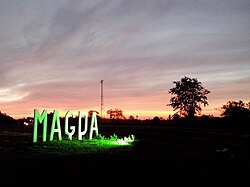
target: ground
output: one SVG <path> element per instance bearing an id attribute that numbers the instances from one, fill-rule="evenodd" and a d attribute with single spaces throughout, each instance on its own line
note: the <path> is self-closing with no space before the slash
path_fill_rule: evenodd
<path id="1" fill-rule="evenodd" d="M 32 127 L 2 127 L 0 133 L 0 149 L 1 153 L 0 160 L 1 183 L 5 186 L 20 184 L 44 185 L 55 184 L 61 184 L 88 183 L 105 185 L 118 184 L 118 185 L 133 184 L 159 184 L 172 182 L 177 183 L 217 184 L 226 184 L 250 182 L 250 130 L 222 128 L 195 126 L 178 126 L 163 124 L 116 124 L 99 124 L 99 133 L 105 137 L 109 137 L 115 133 L 118 137 L 126 137 L 133 134 L 135 137 L 135 141 L 128 145 L 118 146 L 114 145 L 110 146 L 104 146 L 97 142 L 93 143 L 85 139 L 84 143 L 78 140 L 60 142 L 56 140 L 52 142 L 42 142 L 41 138 L 37 143 L 32 143 L 33 131 Z"/>

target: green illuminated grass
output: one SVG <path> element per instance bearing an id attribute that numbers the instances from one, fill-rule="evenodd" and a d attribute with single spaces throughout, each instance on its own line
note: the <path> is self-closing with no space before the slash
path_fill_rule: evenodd
<path id="1" fill-rule="evenodd" d="M 86 138 L 87 139 L 80 140 L 76 139 L 68 140 L 61 140 L 63 141 L 56 140 L 44 142 L 40 142 L 34 143 L 30 148 L 32 149 L 32 153 L 35 157 L 35 155 L 44 156 L 57 156 L 74 155 L 89 154 L 108 153 L 121 152 L 130 150 L 133 145 L 133 143 L 135 140 L 135 136 L 131 135 L 127 137 L 120 138 L 115 134 L 111 135 L 110 137 L 106 137 L 99 134 L 98 136 L 92 139 L 91 140 Z"/>
<path id="2" fill-rule="evenodd" d="M 91 139 L 87 138 L 87 137 L 82 140 L 78 140 L 76 137 L 71 140 L 64 139 L 60 141 L 56 138 L 52 141 L 43 142 L 41 137 L 39 137 L 39 141 L 35 143 L 32 142 L 32 132 L 20 131 L 9 131 L 0 131 L 0 138 L 1 140 L 0 145 L 0 149 L 4 150 L 1 158 L 48 158 L 53 157 L 76 156 L 92 155 L 105 154 L 121 154 L 126 153 L 133 149 L 133 143 L 135 140 L 135 136 L 133 135 L 121 137 L 120 138 L 115 134 L 106 137 L 100 134 L 98 136 Z"/>

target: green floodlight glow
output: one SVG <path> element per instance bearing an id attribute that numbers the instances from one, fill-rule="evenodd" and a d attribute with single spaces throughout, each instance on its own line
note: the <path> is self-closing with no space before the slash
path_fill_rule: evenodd
<path id="1" fill-rule="evenodd" d="M 35 144 L 33 144 L 32 151 L 30 155 L 30 156 L 34 157 L 38 157 L 40 158 L 44 156 L 47 157 L 49 156 L 54 157 L 72 155 L 70 156 L 77 155 L 86 155 L 90 154 L 91 155 L 93 154 L 112 153 L 112 151 L 118 152 L 130 151 L 133 146 L 134 146 L 133 142 L 135 141 L 135 136 L 131 135 L 127 137 L 119 138 L 114 134 L 109 137 L 105 137 L 105 136 L 99 134 L 98 136 L 94 137 L 91 139 L 85 138 L 81 141 L 79 141 L 76 137 L 71 140 L 67 139 L 63 139 L 62 141 L 56 141 L 56 140 L 44 142 L 39 142 Z"/>
<path id="2" fill-rule="evenodd" d="M 60 116 L 58 111 L 56 110 L 53 111 L 53 115 L 50 133 L 49 141 L 46 141 L 47 131 L 47 121 L 48 119 L 47 114 L 47 110 L 43 110 L 41 115 L 38 110 L 34 108 L 34 121 L 33 142 L 37 142 L 38 134 L 38 125 L 43 124 L 42 142 L 34 144 L 32 154 L 39 157 L 42 155 L 49 156 L 47 155 L 56 156 L 62 156 L 70 154 L 75 154 L 73 155 L 82 154 L 94 154 L 112 151 L 114 147 L 114 151 L 120 150 L 121 151 L 125 151 L 129 150 L 135 140 L 135 135 L 124 136 L 123 138 L 119 138 L 115 133 L 108 137 L 99 134 L 98 129 L 97 116 L 96 112 L 92 112 L 91 122 L 88 127 L 88 113 L 79 111 L 78 114 L 78 135 L 74 136 L 77 127 L 73 124 L 70 124 L 69 119 L 77 117 L 72 111 L 68 111 L 65 115 L 65 122 L 64 129 L 65 130 L 61 131 Z M 85 122 L 84 127 L 81 126 L 82 118 L 85 118 Z M 54 134 L 57 133 L 58 141 L 54 140 Z M 89 126 L 89 132 L 88 136 L 84 136 L 88 130 Z M 66 139 L 62 136 L 62 132 L 66 135 Z M 123 149 L 116 149 L 120 147 Z"/>
<path id="3" fill-rule="evenodd" d="M 120 145 L 128 145 L 132 143 L 133 141 L 134 143 L 135 137 L 134 135 L 130 135 L 130 136 L 122 138 L 123 139 L 117 139 L 117 141 L 113 143 Z"/>
<path id="4" fill-rule="evenodd" d="M 108 138 L 106 138 L 103 136 L 99 135 L 97 138 L 97 140 L 106 144 L 121 145 L 131 145 L 133 141 L 134 143 L 135 139 L 135 136 L 133 135 L 129 135 L 128 137 L 118 138 L 119 137 L 115 134 L 114 134 Z"/>

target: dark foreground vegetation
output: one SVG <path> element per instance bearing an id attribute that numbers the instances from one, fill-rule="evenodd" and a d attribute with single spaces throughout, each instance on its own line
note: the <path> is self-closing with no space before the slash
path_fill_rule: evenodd
<path id="1" fill-rule="evenodd" d="M 250 182 L 250 130 L 247 125 L 234 125 L 223 121 L 212 119 L 205 121 L 198 121 L 195 123 L 189 123 L 186 121 L 143 121 L 135 120 L 131 121 L 105 120 L 99 124 L 99 133 L 107 137 L 115 133 L 119 137 L 127 136 L 132 134 L 135 135 L 135 140 L 132 145 L 126 146 L 102 147 L 88 144 L 82 147 L 75 142 L 80 140 L 75 140 L 71 142 L 61 143 L 56 140 L 52 142 L 42 142 L 42 140 L 36 143 L 32 143 L 33 128 L 32 126 L 1 124 L 0 129 L 0 170 L 1 186 L 5 186 L 12 185 L 16 186 L 29 184 L 33 186 L 42 185 L 51 185 L 55 186 L 66 185 L 74 185 L 79 183 L 82 185 L 113 185 L 117 186 L 132 185 L 151 185 L 155 186 L 181 183 L 186 184 L 195 183 L 199 185 L 232 184 L 233 182 L 238 185 Z"/>

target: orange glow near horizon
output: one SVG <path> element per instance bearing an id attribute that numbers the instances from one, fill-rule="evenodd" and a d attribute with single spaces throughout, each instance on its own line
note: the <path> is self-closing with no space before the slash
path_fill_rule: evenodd
<path id="1" fill-rule="evenodd" d="M 99 84 L 97 82 L 96 87 L 98 88 L 93 88 L 93 92 L 95 92 L 95 95 L 93 94 L 88 97 L 87 94 L 82 97 L 75 98 L 70 96 L 79 94 L 79 91 L 70 90 L 69 95 L 66 92 L 59 95 L 46 99 L 48 92 L 43 97 L 42 93 L 39 99 L 32 98 L 26 97 L 17 101 L 7 102 L 1 104 L 1 112 L 6 114 L 16 119 L 24 118 L 29 117 L 33 117 L 34 107 L 40 111 L 46 109 L 49 113 L 58 110 L 61 117 L 63 117 L 67 111 L 72 111 L 76 114 L 78 110 L 79 111 L 87 112 L 91 110 L 95 110 L 99 112 L 100 116 L 101 107 L 100 102 L 99 88 Z M 105 93 L 112 89 L 111 84 L 110 86 L 105 88 L 104 97 L 104 101 L 103 118 L 109 118 L 106 112 L 110 109 L 120 108 L 123 112 L 123 114 L 128 120 L 130 115 L 141 120 L 152 119 L 156 116 L 167 119 L 169 115 L 173 115 L 177 111 L 173 111 L 172 107 L 166 105 L 169 101 L 171 95 L 167 94 L 167 90 L 160 92 L 149 94 L 151 93 L 143 93 L 144 95 L 127 96 L 120 93 L 125 91 L 115 92 L 111 91 L 109 94 Z M 205 107 L 202 107 L 201 115 L 211 115 L 218 118 L 221 114 L 221 107 L 225 104 L 231 99 L 223 99 L 223 96 L 219 97 L 214 93 L 216 92 L 212 90 L 211 94 L 208 95 L 208 99 L 209 105 Z M 236 101 L 240 100 L 240 97 L 233 97 Z M 247 102 L 247 98 L 241 100 Z M 80 94 L 80 95 L 84 93 L 84 89 Z M 80 99 L 83 102 L 79 102 Z"/>
<path id="2" fill-rule="evenodd" d="M 158 110 L 137 110 L 139 111 L 132 110 L 123 110 L 123 115 L 127 118 L 125 119 L 129 119 L 130 116 L 133 116 L 136 120 L 137 116 L 139 120 L 153 119 L 153 118 L 157 116 L 164 119 L 167 119 L 169 115 L 173 115 L 177 111 L 169 110 L 162 111 Z M 99 110 L 91 108 L 92 109 L 75 109 L 67 110 L 60 108 L 41 108 L 37 109 L 41 112 L 45 109 L 49 112 L 47 113 L 52 113 L 55 111 L 53 110 L 58 110 L 59 112 L 60 117 L 64 117 L 67 111 L 71 111 L 77 115 L 78 111 L 88 112 L 90 110 L 95 110 L 99 112 Z M 1 112 L 6 114 L 14 118 L 14 119 L 18 119 L 30 117 L 33 117 L 34 113 L 34 110 L 31 110 L 25 113 L 15 113 L 15 111 L 11 111 L 5 112 L 7 111 L 1 111 Z M 211 109 L 203 108 L 201 115 L 212 115 L 215 117 L 219 117 L 221 113 L 220 111 L 213 109 Z M 106 109 L 104 113 L 103 112 L 103 117 L 105 118 L 109 118 L 109 114 L 108 116 Z"/>

